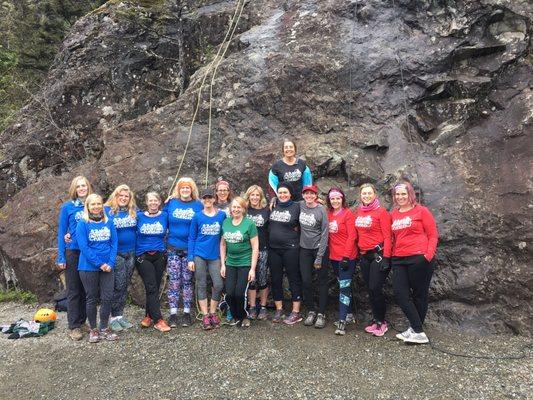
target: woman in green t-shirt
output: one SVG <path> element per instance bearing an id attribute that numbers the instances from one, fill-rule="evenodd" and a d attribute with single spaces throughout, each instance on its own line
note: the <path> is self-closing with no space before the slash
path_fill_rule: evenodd
<path id="1" fill-rule="evenodd" d="M 241 324 L 242 327 L 250 327 L 250 321 L 247 317 L 246 308 L 246 293 L 249 283 L 255 279 L 255 273 L 259 250 L 259 242 L 257 229 L 253 221 L 245 217 L 247 206 L 246 201 L 240 197 L 235 197 L 230 206 L 231 216 L 224 220 L 222 227 L 222 236 L 220 244 L 221 262 L 221 274 L 225 279 L 226 299 L 233 317 L 230 325 Z"/>

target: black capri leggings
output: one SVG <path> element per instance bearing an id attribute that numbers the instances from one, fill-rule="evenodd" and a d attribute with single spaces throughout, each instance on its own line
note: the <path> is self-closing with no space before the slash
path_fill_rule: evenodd
<path id="1" fill-rule="evenodd" d="M 162 318 L 159 299 L 159 293 L 161 281 L 166 268 L 166 257 L 164 252 L 155 252 L 154 254 L 144 253 L 136 258 L 135 265 L 144 283 L 146 294 L 146 313 L 152 320 L 157 321 Z"/>
<path id="2" fill-rule="evenodd" d="M 288 278 L 292 301 L 300 301 L 302 296 L 302 287 L 299 266 L 299 248 L 283 249 L 269 248 L 268 258 L 271 276 L 272 294 L 274 301 L 283 301 L 283 272 L 285 272 Z"/>

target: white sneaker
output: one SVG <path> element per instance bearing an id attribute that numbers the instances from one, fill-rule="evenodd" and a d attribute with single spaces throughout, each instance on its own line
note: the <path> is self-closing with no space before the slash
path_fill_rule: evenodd
<path id="1" fill-rule="evenodd" d="M 397 338 L 405 342 L 408 338 L 410 338 L 412 334 L 415 334 L 414 330 L 410 327 L 405 331 L 396 335 L 396 339 Z"/>
<path id="2" fill-rule="evenodd" d="M 424 344 L 429 343 L 429 340 L 427 336 L 424 332 L 416 333 L 417 332 L 412 332 L 410 336 L 408 338 L 404 339 L 404 342 L 420 344 Z"/>
<path id="3" fill-rule="evenodd" d="M 356 320 L 355 322 L 355 318 L 353 314 L 354 313 L 348 313 L 346 317 L 346 324 L 355 324 Z"/>

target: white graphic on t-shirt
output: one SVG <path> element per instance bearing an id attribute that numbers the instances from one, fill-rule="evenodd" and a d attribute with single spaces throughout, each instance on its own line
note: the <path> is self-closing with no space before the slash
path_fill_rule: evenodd
<path id="1" fill-rule="evenodd" d="M 135 227 L 137 223 L 136 218 L 133 217 L 129 215 L 126 216 L 121 218 L 117 217 L 116 216 L 113 220 L 114 224 L 117 229 L 128 228 Z"/>
<path id="2" fill-rule="evenodd" d="M 332 220 L 334 221 L 329 222 L 329 232 L 332 233 L 337 233 L 338 231 L 338 225 L 336 220 Z"/>
<path id="3" fill-rule="evenodd" d="M 143 223 L 139 229 L 140 233 L 147 235 L 157 235 L 162 234 L 164 233 L 164 229 L 162 224 L 158 221 L 157 222 L 151 223 Z"/>
<path id="4" fill-rule="evenodd" d="M 283 180 L 287 182 L 292 182 L 299 181 L 301 178 L 302 174 L 300 170 L 298 169 L 296 169 L 296 170 L 288 172 L 285 172 L 283 176 Z"/>
<path id="5" fill-rule="evenodd" d="M 111 233 L 109 228 L 107 227 L 103 227 L 99 229 L 94 229 L 90 230 L 89 235 L 89 241 L 97 241 L 95 242 L 103 241 L 107 241 L 110 239 Z"/>
<path id="6" fill-rule="evenodd" d="M 193 217 L 195 213 L 194 209 L 191 208 L 183 209 L 178 208 L 174 210 L 172 214 L 174 218 L 178 219 L 187 220 L 191 220 Z"/>
<path id="7" fill-rule="evenodd" d="M 309 214 L 301 212 L 300 215 L 299 220 L 301 225 L 310 227 L 314 227 L 315 226 L 317 222 L 314 214 Z"/>
<path id="8" fill-rule="evenodd" d="M 83 210 L 79 210 L 81 211 L 77 211 L 74 216 L 76 222 L 79 222 L 83 217 L 83 212 L 84 214 Z"/>
<path id="9" fill-rule="evenodd" d="M 235 231 L 237 232 L 225 232 L 223 235 L 224 239 L 229 243 L 239 243 L 243 242 L 244 238 L 242 233 L 239 231 Z"/>
<path id="10" fill-rule="evenodd" d="M 372 225 L 372 218 L 369 214 L 368 216 L 359 216 L 357 217 L 355 222 L 355 226 L 361 228 L 370 228 Z"/>
<path id="11" fill-rule="evenodd" d="M 262 215 L 261 214 L 253 215 L 248 214 L 247 217 L 251 220 L 253 221 L 256 226 L 257 227 L 261 227 L 265 225 L 265 221 Z"/>
<path id="12" fill-rule="evenodd" d="M 217 222 L 210 224 L 203 224 L 201 227 L 201 234 L 206 235 L 219 235 L 220 231 L 220 224 Z"/>
<path id="13" fill-rule="evenodd" d="M 281 222 L 289 222 L 291 219 L 291 215 L 289 211 L 288 210 L 282 211 L 275 210 L 271 213 L 270 218 L 272 221 Z"/>
<path id="14" fill-rule="evenodd" d="M 399 230 L 407 228 L 411 226 L 412 224 L 412 222 L 411 217 L 407 216 L 401 219 L 394 220 L 392 224 L 392 230 Z"/>

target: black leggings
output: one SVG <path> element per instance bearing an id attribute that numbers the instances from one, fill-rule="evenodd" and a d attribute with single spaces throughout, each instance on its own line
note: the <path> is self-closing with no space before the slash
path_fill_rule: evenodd
<path id="1" fill-rule="evenodd" d="M 274 301 L 283 301 L 283 272 L 285 271 L 289 282 L 289 286 L 291 293 L 292 301 L 300 301 L 302 296 L 301 281 L 299 266 L 299 248 L 283 249 L 269 248 L 268 258 L 271 276 L 272 294 Z"/>
<path id="2" fill-rule="evenodd" d="M 67 312 L 68 328 L 71 329 L 80 328 L 85 322 L 87 318 L 86 309 L 86 293 L 79 275 L 78 266 L 80 251 L 66 249 L 66 267 L 65 274 L 67 293 Z"/>
<path id="3" fill-rule="evenodd" d="M 393 272 L 393 286 L 396 299 L 402 310 L 408 319 L 411 327 L 415 332 L 419 333 L 423 331 L 422 327 L 428 310 L 428 295 L 431 278 L 434 270 L 435 265 L 434 260 L 428 262 L 423 255 L 416 255 L 405 257 L 393 257 L 391 261 Z"/>
<path id="4" fill-rule="evenodd" d="M 369 297 L 372 309 L 373 317 L 374 321 L 381 323 L 385 321 L 386 305 L 385 297 L 383 293 L 383 288 L 385 284 L 389 271 L 384 272 L 381 270 L 381 266 L 375 259 L 373 254 L 368 256 L 362 255 L 360 259 L 360 264 L 363 277 L 369 292 Z"/>
<path id="5" fill-rule="evenodd" d="M 225 282 L 226 296 L 225 298 L 230 308 L 231 313 L 234 319 L 241 322 L 247 315 L 245 310 L 246 302 L 246 294 L 248 286 L 248 275 L 251 267 L 238 267 L 226 266 L 226 275 Z"/>
<path id="6" fill-rule="evenodd" d="M 317 275 L 319 299 L 318 306 L 318 313 L 324 314 L 327 306 L 328 294 L 328 284 L 329 260 L 329 256 L 327 250 L 323 257 L 320 269 L 314 269 L 314 262 L 319 249 L 310 249 L 300 248 L 299 257 L 299 263 L 302 282 L 303 300 L 308 311 L 314 311 L 316 310 L 314 298 L 313 275 L 315 271 Z"/>
<path id="7" fill-rule="evenodd" d="M 159 299 L 159 294 L 160 286 L 163 274 L 166 268 L 166 255 L 162 252 L 157 252 L 154 254 L 144 253 L 136 258 L 135 265 L 144 283 L 146 294 L 146 313 L 152 320 L 157 321 L 162 318 Z"/>

